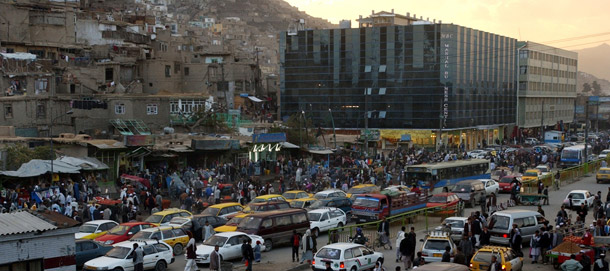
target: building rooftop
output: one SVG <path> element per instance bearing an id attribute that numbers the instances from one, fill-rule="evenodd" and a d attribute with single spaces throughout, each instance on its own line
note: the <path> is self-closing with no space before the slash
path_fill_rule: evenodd
<path id="1" fill-rule="evenodd" d="M 19 211 L 21 212 L 7 213 L 0 214 L 0 236 L 6 236 L 11 235 L 28 233 L 35 232 L 41 232 L 58 229 L 58 227 L 28 212 L 24 211 Z"/>

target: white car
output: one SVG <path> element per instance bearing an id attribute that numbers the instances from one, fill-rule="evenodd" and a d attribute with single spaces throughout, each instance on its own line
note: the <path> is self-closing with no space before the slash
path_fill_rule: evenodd
<path id="1" fill-rule="evenodd" d="M 347 195 L 344 191 L 336 189 L 331 189 L 327 190 L 321 191 L 315 194 L 314 197 L 319 200 L 322 199 L 336 197 L 347 197 Z"/>
<path id="2" fill-rule="evenodd" d="M 170 221 L 168 225 L 169 226 L 171 226 L 182 227 L 186 229 L 190 229 L 192 226 L 192 218 L 188 217 L 173 217 Z"/>
<path id="3" fill-rule="evenodd" d="M 313 234 L 317 235 L 318 237 L 320 232 L 326 232 L 332 228 L 341 227 L 347 223 L 347 217 L 345 213 L 340 209 L 336 208 L 319 208 L 321 209 L 310 210 L 307 215 L 310 223 L 310 228 Z"/>
<path id="4" fill-rule="evenodd" d="M 534 169 L 538 169 L 542 174 L 543 175 L 550 174 L 551 172 L 551 170 L 549 166 L 545 165 L 539 165 Z"/>
<path id="5" fill-rule="evenodd" d="M 446 247 L 449 246 L 451 255 L 453 255 L 457 250 L 455 243 L 452 240 L 446 233 L 442 232 L 435 231 L 426 237 L 422 246 L 421 250 L 423 259 L 426 263 L 433 262 L 439 262 L 442 260 L 442 256 L 445 251 Z"/>
<path id="6" fill-rule="evenodd" d="M 202 244 L 197 246 L 196 257 L 196 264 L 210 264 L 210 255 L 217 244 L 219 247 L 219 252 L 222 260 L 224 261 L 234 259 L 242 259 L 241 247 L 244 240 L 252 240 L 252 247 L 254 247 L 258 240 L 261 244 L 261 251 L 266 251 L 266 247 L 264 245 L 264 239 L 257 235 L 251 235 L 240 232 L 224 232 L 220 233 L 216 233 L 208 239 Z"/>
<path id="7" fill-rule="evenodd" d="M 88 261 L 84 264 L 83 271 L 104 270 L 118 270 L 129 271 L 134 270 L 134 265 L 132 257 L 133 244 L 136 243 L 143 249 L 144 255 L 143 259 L 144 269 L 153 269 L 157 271 L 162 270 L 166 270 L 167 266 L 175 261 L 172 249 L 169 245 L 161 241 L 151 240 L 145 241 L 127 241 L 118 243 L 104 256 Z"/>
<path id="8" fill-rule="evenodd" d="M 526 138 L 525 140 L 525 144 L 528 145 L 536 145 L 540 144 L 540 141 L 538 139 L 534 138 Z"/>
<path id="9" fill-rule="evenodd" d="M 467 218 L 465 217 L 449 217 L 444 220 L 442 224 L 446 224 L 450 226 L 451 228 L 451 239 L 455 241 L 459 241 L 463 239 L 464 226 L 467 222 Z M 443 231 L 443 225 L 435 227 L 435 231 Z"/>
<path id="10" fill-rule="evenodd" d="M 362 245 L 353 243 L 336 243 L 321 247 L 314 256 L 312 263 L 312 269 L 315 271 L 322 271 L 326 270 L 325 263 L 330 261 L 330 266 L 332 270 L 348 270 L 352 271 L 367 270 L 371 270 L 374 268 L 377 261 L 383 261 L 384 255 L 380 252 L 376 252 Z"/>
<path id="11" fill-rule="evenodd" d="M 593 207 L 593 204 L 595 197 L 592 193 L 586 190 L 573 190 L 568 193 L 568 194 L 564 200 L 563 205 L 568 208 L 569 208 L 570 204 L 569 201 L 570 195 L 572 199 L 572 206 L 576 207 L 580 207 L 582 203 L 586 203 L 584 204 L 589 208 Z"/>
<path id="12" fill-rule="evenodd" d="M 114 227 L 118 225 L 118 223 L 114 221 L 110 220 L 96 220 L 92 221 L 85 222 L 85 223 L 79 227 L 79 232 L 75 233 L 75 239 L 82 239 L 84 238 L 89 239 L 93 239 L 102 235 L 109 230 Z"/>
<path id="13" fill-rule="evenodd" d="M 469 157 L 477 159 L 484 159 L 488 154 L 489 153 L 485 150 L 473 150 L 469 152 L 467 152 L 467 153 Z"/>
<path id="14" fill-rule="evenodd" d="M 480 180 L 484 185 L 486 193 L 486 196 L 490 196 L 490 195 L 494 194 L 497 196 L 499 192 L 499 184 L 497 181 L 490 179 L 480 179 Z"/>
<path id="15" fill-rule="evenodd" d="M 599 159 L 603 159 L 607 157 L 610 153 L 610 149 L 606 149 L 602 151 L 601 151 L 598 157 Z"/>

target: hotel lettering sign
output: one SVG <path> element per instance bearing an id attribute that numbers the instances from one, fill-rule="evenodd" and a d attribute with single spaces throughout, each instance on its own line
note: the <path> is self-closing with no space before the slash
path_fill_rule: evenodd
<path id="1" fill-rule="evenodd" d="M 441 74 L 443 80 L 440 81 L 444 82 L 443 89 L 442 115 L 442 127 L 445 128 L 447 127 L 447 121 L 449 114 L 449 100 L 450 86 L 449 86 L 451 67 L 449 62 L 450 60 L 450 49 L 451 43 L 450 43 L 453 39 L 454 33 L 441 33 L 441 47 L 442 45 L 441 60 L 442 64 L 441 65 L 442 69 Z"/>

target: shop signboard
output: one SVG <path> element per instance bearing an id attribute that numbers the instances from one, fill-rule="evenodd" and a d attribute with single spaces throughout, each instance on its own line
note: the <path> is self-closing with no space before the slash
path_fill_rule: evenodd
<path id="1" fill-rule="evenodd" d="M 192 148 L 196 150 L 232 150 L 230 149 L 236 150 L 240 148 L 239 141 L 237 140 L 192 140 L 191 147 Z"/>
<path id="2" fill-rule="evenodd" d="M 371 129 L 367 130 L 361 130 L 361 137 L 364 138 L 368 138 L 369 141 L 376 141 L 380 140 L 380 130 L 374 130 Z"/>
<path id="3" fill-rule="evenodd" d="M 154 135 L 126 135 L 128 136 L 124 136 L 125 140 L 124 144 L 127 146 L 152 146 L 155 144 L 155 140 Z"/>
<path id="4" fill-rule="evenodd" d="M 255 143 L 271 143 L 286 142 L 286 134 L 284 133 L 263 133 L 261 134 L 253 134 L 252 137 L 252 142 Z"/>

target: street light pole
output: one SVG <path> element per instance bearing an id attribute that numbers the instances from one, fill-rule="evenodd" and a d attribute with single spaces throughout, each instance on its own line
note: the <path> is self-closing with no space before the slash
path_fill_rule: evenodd
<path id="1" fill-rule="evenodd" d="M 64 115 L 57 116 L 56 118 L 52 118 L 52 115 L 51 113 L 51 120 L 49 128 L 49 136 L 48 134 L 50 141 L 50 155 L 51 167 L 51 171 L 50 175 L 51 183 L 51 185 L 53 181 L 54 167 L 54 148 L 53 144 L 52 133 L 53 123 L 58 119 L 64 116 Z M 70 115 L 74 113 L 72 112 L 74 111 L 70 110 L 65 113 L 65 115 Z"/>
<path id="2" fill-rule="evenodd" d="M 331 117 L 331 121 L 333 128 L 334 145 L 335 149 L 337 149 L 337 145 L 336 132 L 335 128 L 334 119 L 333 117 L 331 108 L 328 109 Z"/>

